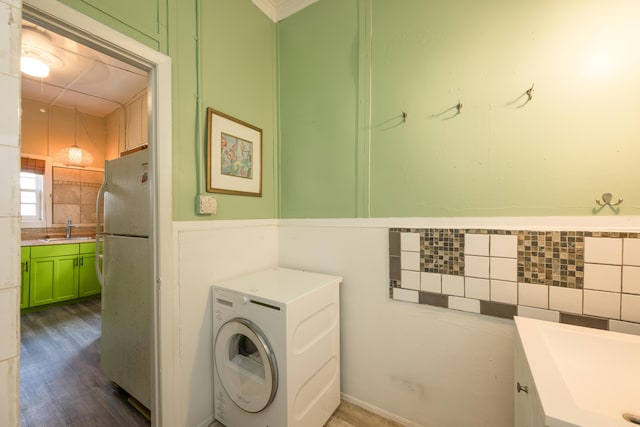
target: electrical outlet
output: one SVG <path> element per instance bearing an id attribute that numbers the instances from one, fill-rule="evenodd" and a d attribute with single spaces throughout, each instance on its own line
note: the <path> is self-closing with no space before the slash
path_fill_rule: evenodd
<path id="1" fill-rule="evenodd" d="M 217 199 L 210 195 L 199 195 L 199 213 L 205 215 L 216 214 L 217 210 Z"/>

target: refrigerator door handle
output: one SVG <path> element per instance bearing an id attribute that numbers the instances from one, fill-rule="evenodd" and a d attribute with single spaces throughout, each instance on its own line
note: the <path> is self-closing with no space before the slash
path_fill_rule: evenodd
<path id="1" fill-rule="evenodd" d="M 96 243 L 95 252 L 95 268 L 97 277 L 102 288 L 104 288 L 104 270 L 103 255 L 100 250 L 101 245 L 101 241 L 103 237 L 103 224 L 101 220 L 101 214 L 103 214 L 103 207 L 104 195 L 107 190 L 107 184 L 105 180 L 101 185 L 98 192 L 96 203 L 96 232 L 95 245 Z"/>

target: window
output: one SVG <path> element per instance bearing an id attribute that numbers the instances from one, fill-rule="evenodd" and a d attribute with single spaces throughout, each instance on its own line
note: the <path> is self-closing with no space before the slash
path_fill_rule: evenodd
<path id="1" fill-rule="evenodd" d="M 52 211 L 51 198 L 52 191 L 51 176 L 51 159 L 47 157 L 23 153 L 21 157 L 20 190 L 20 212 L 22 220 L 21 224 L 22 228 L 38 228 L 51 226 L 51 215 Z"/>
<path id="2" fill-rule="evenodd" d="M 42 221 L 43 217 L 42 213 L 43 175 L 29 172 L 21 172 L 20 175 L 20 210 L 23 221 Z"/>

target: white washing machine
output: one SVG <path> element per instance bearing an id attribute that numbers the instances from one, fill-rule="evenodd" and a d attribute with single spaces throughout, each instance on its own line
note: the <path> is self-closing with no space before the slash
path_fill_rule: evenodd
<path id="1" fill-rule="evenodd" d="M 339 291 L 340 277 L 280 268 L 276 268 L 217 283 L 213 286 L 214 380 L 214 395 L 215 418 L 227 427 L 322 427 L 340 403 Z"/>

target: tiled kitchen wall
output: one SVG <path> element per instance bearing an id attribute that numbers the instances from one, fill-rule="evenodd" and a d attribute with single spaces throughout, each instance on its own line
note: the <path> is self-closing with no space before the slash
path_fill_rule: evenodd
<path id="1" fill-rule="evenodd" d="M 53 167 L 53 224 L 65 224 L 67 219 L 71 219 L 73 224 L 91 224 L 96 222 L 96 200 L 99 188 L 103 180 L 103 171 L 85 170 L 75 168 Z"/>
<path id="2" fill-rule="evenodd" d="M 551 231 L 461 229 L 396 229 L 389 230 L 390 296 L 394 299 L 507 318 L 517 315 L 624 332 L 640 333 L 640 234 L 618 232 Z"/>

